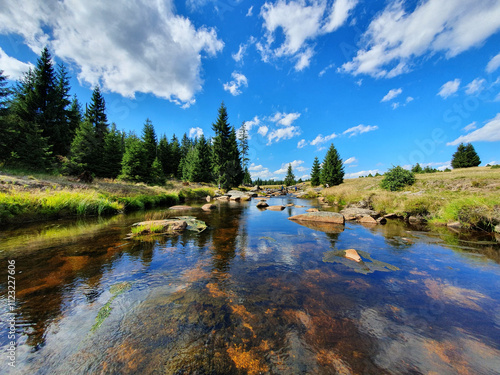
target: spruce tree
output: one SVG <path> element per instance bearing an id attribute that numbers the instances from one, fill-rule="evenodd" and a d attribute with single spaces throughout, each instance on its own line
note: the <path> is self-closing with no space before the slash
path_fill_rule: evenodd
<path id="1" fill-rule="evenodd" d="M 73 175 L 78 175 L 85 171 L 95 173 L 94 166 L 97 164 L 95 151 L 97 146 L 97 141 L 94 128 L 90 121 L 86 120 L 81 122 L 77 130 L 74 138 L 71 144 L 68 164 L 66 167 L 65 172 Z"/>
<path id="2" fill-rule="evenodd" d="M 146 161 L 147 155 L 142 140 L 134 134 L 130 134 L 125 141 L 125 150 L 122 162 L 122 169 L 119 178 L 124 180 L 138 182 L 144 182 L 149 172 L 146 168 Z"/>
<path id="3" fill-rule="evenodd" d="M 170 152 L 171 162 L 169 165 L 168 171 L 167 175 L 171 175 L 175 177 L 180 178 L 178 172 L 180 162 L 181 158 L 181 154 L 180 145 L 178 140 L 175 134 L 174 134 L 172 138 L 172 140 L 170 144 Z"/>
<path id="4" fill-rule="evenodd" d="M 416 165 L 412 167 L 411 171 L 414 173 L 423 173 L 423 170 L 419 163 L 416 163 Z"/>
<path id="5" fill-rule="evenodd" d="M 146 156 L 146 168 L 150 168 L 153 162 L 157 157 L 157 139 L 153 125 L 149 118 L 147 118 L 143 128 L 143 133 L 142 138 L 144 145 Z"/>
<path id="6" fill-rule="evenodd" d="M 198 182 L 195 173 L 195 168 L 198 157 L 198 152 L 195 147 L 191 147 L 187 152 L 187 153 L 183 158 L 179 168 L 182 168 L 182 173 L 181 177 L 183 181 Z"/>
<path id="7" fill-rule="evenodd" d="M 284 182 L 286 186 L 290 186 L 295 184 L 295 176 L 294 176 L 291 164 L 290 163 L 287 170 L 287 174 L 285 178 Z"/>
<path id="8" fill-rule="evenodd" d="M 121 162 L 123 157 L 124 149 L 122 140 L 123 136 L 121 132 L 116 129 L 116 124 L 112 123 L 111 128 L 105 137 L 104 153 L 105 161 L 103 173 L 104 176 L 114 179 L 120 174 L 121 170 Z"/>
<path id="9" fill-rule="evenodd" d="M 248 156 L 249 152 L 248 139 L 248 134 L 245 123 L 244 121 L 238 133 L 239 149 L 241 157 L 241 161 L 242 165 L 243 168 L 247 168 L 249 160 Z"/>
<path id="10" fill-rule="evenodd" d="M 164 184 L 165 180 L 161 163 L 158 157 L 156 157 L 153 162 L 150 169 L 149 175 L 149 179 L 150 183 L 154 184 L 158 184 L 160 185 Z"/>
<path id="11" fill-rule="evenodd" d="M 79 126 L 83 119 L 82 109 L 80 104 L 76 96 L 77 95 L 74 95 L 71 103 L 70 106 L 68 114 L 69 118 L 69 130 L 71 135 L 71 139 L 73 139 L 76 133 L 76 130 Z"/>
<path id="12" fill-rule="evenodd" d="M 211 151 L 209 143 L 206 140 L 203 133 L 198 140 L 195 148 L 196 152 L 196 157 L 194 161 L 192 181 L 195 182 L 207 182 L 207 183 L 212 181 L 211 164 Z"/>
<path id="13" fill-rule="evenodd" d="M 170 166 L 172 162 L 171 159 L 172 158 L 171 154 L 170 145 L 166 136 L 164 134 L 160 139 L 159 143 L 158 144 L 158 158 L 160 163 L 162 167 L 163 175 L 165 176 L 169 176 L 170 174 Z"/>
<path id="14" fill-rule="evenodd" d="M 341 184 L 343 182 L 344 172 L 344 168 L 342 160 L 336 149 L 332 143 L 325 157 L 321 173 L 322 181 L 323 185 L 333 186 Z"/>
<path id="15" fill-rule="evenodd" d="M 215 133 L 213 140 L 213 149 L 212 158 L 214 177 L 217 183 L 220 183 L 222 188 L 227 190 L 242 183 L 243 179 L 243 170 L 241 166 L 240 151 L 239 153 L 235 129 L 229 125 L 228 120 L 227 110 L 223 102 L 218 111 L 219 114 L 217 120 L 212 126 Z"/>
<path id="16" fill-rule="evenodd" d="M 185 160 L 189 151 L 191 150 L 193 146 L 193 142 L 189 139 L 186 133 L 184 133 L 180 146 L 180 156 L 177 173 L 177 177 L 179 178 L 183 178 L 183 175 Z"/>
<path id="17" fill-rule="evenodd" d="M 8 157 L 11 144 L 11 130 L 7 119 L 8 111 L 8 102 L 10 97 L 11 91 L 7 86 L 7 78 L 4 74 L 2 70 L 0 70 L 0 162 L 5 161 Z"/>
<path id="18" fill-rule="evenodd" d="M 462 142 L 458 147 L 456 152 L 453 155 L 452 159 L 451 164 L 453 168 L 463 168 L 474 167 L 479 165 L 481 161 L 473 146 L 469 143 L 465 146 Z"/>
<path id="19" fill-rule="evenodd" d="M 70 107 L 71 103 L 69 93 L 70 89 L 69 80 L 69 76 L 64 65 L 58 65 L 58 70 L 56 76 L 57 81 L 56 92 L 56 100 L 54 106 L 54 112 L 53 135 L 52 139 L 53 143 L 53 151 L 54 155 L 60 155 L 64 156 L 68 155 L 74 133 L 72 130 Z"/>
<path id="20" fill-rule="evenodd" d="M 248 185 L 248 186 L 252 185 L 252 181 L 251 176 L 247 167 L 245 167 L 244 172 L 243 181 L 243 185 Z"/>
<path id="21" fill-rule="evenodd" d="M 320 185 L 321 183 L 321 169 L 318 157 L 315 157 L 312 168 L 311 173 L 311 186 L 315 187 Z"/>
<path id="22" fill-rule="evenodd" d="M 106 177 L 106 159 L 104 155 L 105 150 L 105 138 L 108 132 L 109 132 L 107 120 L 105 101 L 101 93 L 99 86 L 96 86 L 93 91 L 90 105 L 87 106 L 85 116 L 85 120 L 92 124 L 96 140 L 95 144 L 95 148 L 93 152 L 95 156 L 95 162 L 93 165 L 89 165 L 89 169 L 97 176 L 102 177 Z"/>

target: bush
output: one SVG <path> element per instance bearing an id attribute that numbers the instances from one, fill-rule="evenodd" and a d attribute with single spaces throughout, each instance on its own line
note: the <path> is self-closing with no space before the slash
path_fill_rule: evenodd
<path id="1" fill-rule="evenodd" d="M 386 190 L 395 191 L 402 190 L 406 186 L 413 185 L 415 181 L 414 173 L 405 169 L 400 166 L 397 166 L 390 169 L 385 175 L 385 176 L 381 182 L 381 187 Z"/>
<path id="2" fill-rule="evenodd" d="M 492 164 L 491 169 L 499 169 L 500 168 L 500 164 L 496 164 L 498 165 L 493 165 Z"/>

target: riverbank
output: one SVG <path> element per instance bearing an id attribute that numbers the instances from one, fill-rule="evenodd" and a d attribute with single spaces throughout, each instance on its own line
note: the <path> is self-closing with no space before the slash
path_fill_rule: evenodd
<path id="1" fill-rule="evenodd" d="M 149 186 L 142 183 L 130 183 L 107 179 L 96 179 L 91 183 L 83 183 L 69 177 L 40 174 L 19 174 L 11 171 L 7 172 L 1 171 L 0 176 L 0 224 L 11 224 L 34 221 L 47 220 L 75 216 L 108 215 L 123 212 L 128 212 L 157 207 L 174 205 L 189 199 L 204 198 L 208 195 L 214 196 L 215 186 L 196 184 L 185 186 L 180 182 L 172 180 L 163 186 Z"/>
<path id="2" fill-rule="evenodd" d="M 492 231 L 500 224 L 500 170 L 487 167 L 478 167 L 474 168 L 460 169 L 447 172 L 428 174 L 417 174 L 415 184 L 399 192 L 392 192 L 384 190 L 379 185 L 384 176 L 370 177 L 346 180 L 341 185 L 322 190 L 321 194 L 329 204 L 345 206 L 356 205 L 362 202 L 383 214 L 395 213 L 406 218 L 413 217 L 425 220 L 433 224 L 442 226 L 446 225 Z"/>

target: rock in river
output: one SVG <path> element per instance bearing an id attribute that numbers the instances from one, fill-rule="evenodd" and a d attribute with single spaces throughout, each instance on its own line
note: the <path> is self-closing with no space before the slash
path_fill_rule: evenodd
<path id="1" fill-rule="evenodd" d="M 285 206 L 279 205 L 275 205 L 273 206 L 268 206 L 267 208 L 268 210 L 277 211 L 281 211 L 285 209 Z"/>
<path id="2" fill-rule="evenodd" d="M 341 214 L 333 212 L 326 212 L 322 211 L 320 212 L 311 212 L 290 217 L 289 216 L 289 220 L 304 221 L 310 221 L 323 222 L 335 224 L 344 224 L 345 222 L 344 216 Z"/>
<path id="3" fill-rule="evenodd" d="M 209 204 L 206 204 L 202 206 L 202 210 L 207 211 L 209 211 L 216 208 L 216 205 L 208 203 Z"/>
<path id="4" fill-rule="evenodd" d="M 261 208 L 265 208 L 269 206 L 265 201 L 261 201 L 257 203 L 256 207 Z"/>

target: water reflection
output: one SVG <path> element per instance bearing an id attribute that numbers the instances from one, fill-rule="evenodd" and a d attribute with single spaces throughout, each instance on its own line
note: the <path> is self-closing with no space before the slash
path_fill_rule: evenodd
<path id="1" fill-rule="evenodd" d="M 201 233 L 186 232 L 178 236 L 158 236 L 131 241 L 125 239 L 132 223 L 144 219 L 140 216 L 86 223 L 66 236 L 41 235 L 36 245 L 24 250 L 18 233 L 5 233 L 0 256 L 5 260 L 14 256 L 20 273 L 16 276 L 19 326 L 17 373 L 120 373 L 217 374 L 301 373 L 316 374 L 339 373 L 461 373 L 492 374 L 500 368 L 499 311 L 500 270 L 493 252 L 498 250 L 498 246 L 461 237 L 453 244 L 441 233 L 416 232 L 398 222 L 369 228 L 350 223 L 343 227 L 299 224 L 288 220 L 289 216 L 304 212 L 306 208 L 287 207 L 285 211 L 260 211 L 251 203 L 222 203 L 212 212 L 193 211 L 193 215 L 207 223 L 208 228 Z M 394 266 L 394 271 L 357 274 L 348 263 L 324 263 L 325 254 L 354 247 L 367 257 Z M 272 204 L 311 204 L 304 200 L 277 198 Z M 93 332 L 99 312 L 107 306 L 111 309 Z M 1 346 L 6 347 L 6 327 L 1 325 Z M 128 285 L 119 295 L 115 292 L 117 285 Z M 0 270 L 1 280 L 6 280 L 6 270 Z M 0 294 L 6 295 L 4 282 Z"/>

